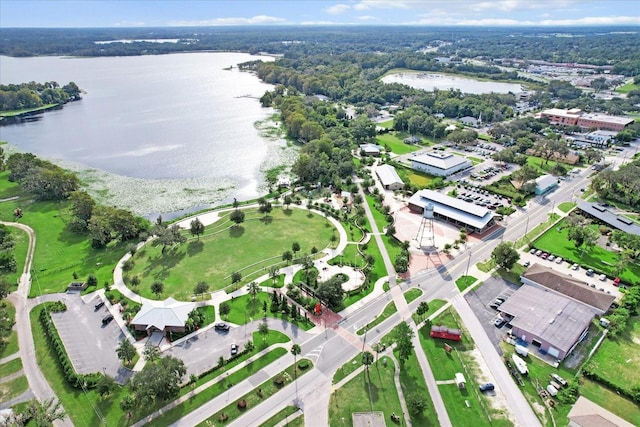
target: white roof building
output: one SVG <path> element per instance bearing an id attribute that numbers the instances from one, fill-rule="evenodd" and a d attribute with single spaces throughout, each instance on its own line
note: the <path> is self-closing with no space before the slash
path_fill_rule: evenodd
<path id="1" fill-rule="evenodd" d="M 385 189 L 392 190 L 398 190 L 403 188 L 404 184 L 393 166 L 385 164 L 376 168 L 376 173 L 381 183 Z"/>
<path id="2" fill-rule="evenodd" d="M 482 232 L 494 224 L 494 216 L 493 212 L 484 207 L 463 201 L 432 190 L 420 190 L 413 195 L 409 200 L 409 207 L 412 211 L 422 213 L 427 203 L 432 203 L 434 207 L 434 217 L 441 218 L 459 225 L 462 225 L 475 231 Z"/>
<path id="3" fill-rule="evenodd" d="M 150 330 L 154 329 L 162 331 L 179 329 L 184 327 L 190 312 L 195 308 L 196 304 L 192 302 L 180 302 L 170 297 L 163 301 L 154 301 L 150 300 L 144 303 L 141 309 L 136 315 L 131 322 L 138 330 Z"/>
<path id="4" fill-rule="evenodd" d="M 449 153 L 441 152 L 429 152 L 425 154 L 412 157 L 411 160 L 412 169 L 420 171 L 437 176 L 448 176 L 465 169 L 472 167 L 472 162 L 466 158 Z"/>
<path id="5" fill-rule="evenodd" d="M 535 193 L 539 195 L 539 194 L 543 194 L 549 191 L 558 185 L 557 182 L 557 178 L 551 175 L 543 175 L 535 179 L 536 186 Z"/>

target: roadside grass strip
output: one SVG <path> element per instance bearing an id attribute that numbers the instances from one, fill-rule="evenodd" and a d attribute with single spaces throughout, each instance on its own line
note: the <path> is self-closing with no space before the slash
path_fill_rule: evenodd
<path id="1" fill-rule="evenodd" d="M 403 293 L 407 303 L 408 304 L 410 303 L 422 295 L 423 293 L 422 289 L 418 288 L 413 288 Z"/>
<path id="2" fill-rule="evenodd" d="M 370 330 L 376 326 L 381 323 L 393 314 L 397 312 L 397 308 L 394 302 L 392 301 L 386 305 L 381 314 L 377 316 L 370 322 L 366 325 L 361 328 L 357 331 L 357 335 L 363 335 L 366 330 Z"/>
<path id="3" fill-rule="evenodd" d="M 280 411 L 269 419 L 263 423 L 258 426 L 261 427 L 274 427 L 283 421 L 285 421 L 286 425 L 290 425 L 292 421 L 300 418 L 304 421 L 304 414 L 300 409 L 293 406 L 287 406 Z"/>
<path id="4" fill-rule="evenodd" d="M 20 358 L 17 358 L 1 365 L 0 366 L 0 379 L 8 376 L 12 374 L 20 371 L 23 367 L 22 362 Z"/>
<path id="5" fill-rule="evenodd" d="M 477 281 L 477 278 L 476 278 L 472 276 L 462 276 L 455 280 L 456 285 L 461 293 L 463 291 L 467 288 L 473 284 Z"/>
<path id="6" fill-rule="evenodd" d="M 239 417 L 245 412 L 257 406 L 287 385 L 292 383 L 308 372 L 313 369 L 313 364 L 311 360 L 304 358 L 297 361 L 296 365 L 291 365 L 283 371 L 272 378 L 264 382 L 232 403 L 223 408 L 203 422 L 197 425 L 202 426 L 207 426 L 218 423 L 223 425 L 232 421 Z M 303 361 L 307 364 L 305 369 L 299 367 Z M 229 382 L 229 387 L 236 382 Z M 293 373 L 295 368 L 297 373 Z"/>
<path id="7" fill-rule="evenodd" d="M 28 381 L 26 376 L 21 376 L 14 379 L 0 384 L 0 403 L 8 401 L 19 396 L 23 393 L 29 389 Z"/>
<path id="8" fill-rule="evenodd" d="M 448 302 L 443 300 L 435 299 L 428 302 L 429 308 L 427 312 L 423 316 L 419 316 L 415 313 L 411 315 L 417 326 L 423 321 L 433 314 L 446 304 Z"/>

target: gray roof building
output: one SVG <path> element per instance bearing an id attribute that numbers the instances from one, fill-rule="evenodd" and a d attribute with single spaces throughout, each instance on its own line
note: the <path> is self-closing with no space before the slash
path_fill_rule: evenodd
<path id="1" fill-rule="evenodd" d="M 561 360 L 565 357 L 582 338 L 596 313 L 595 309 L 579 302 L 573 300 L 551 290 L 528 285 L 523 285 L 500 306 L 498 310 L 514 317 L 510 322 L 512 326 L 512 333 L 519 339 L 537 346 L 543 351 Z"/>
<path id="2" fill-rule="evenodd" d="M 450 153 L 440 152 L 429 152 L 425 154 L 415 156 L 410 158 L 412 169 L 425 172 L 432 175 L 441 176 L 448 176 L 465 169 L 472 167 L 472 162 L 465 157 L 454 155 Z"/>
<path id="3" fill-rule="evenodd" d="M 384 188 L 391 190 L 398 190 L 403 188 L 404 184 L 393 166 L 386 164 L 376 167 L 376 173 L 380 181 Z"/>
<path id="4" fill-rule="evenodd" d="M 409 206 L 411 210 L 422 213 L 426 204 L 430 202 L 434 205 L 434 215 L 460 225 L 463 225 L 476 231 L 482 232 L 492 225 L 494 216 L 493 212 L 486 208 L 431 190 L 420 190 L 413 195 L 409 200 Z"/>
<path id="5" fill-rule="evenodd" d="M 569 422 L 568 427 L 633 427 L 633 423 L 630 423 L 588 399 L 582 396 L 580 396 L 567 415 Z"/>
<path id="6" fill-rule="evenodd" d="M 635 223 L 631 220 L 625 217 L 619 216 L 609 210 L 605 206 L 595 203 L 583 202 L 578 205 L 578 207 L 581 211 L 594 218 L 612 227 L 634 235 L 640 235 L 640 226 Z"/>
<path id="7" fill-rule="evenodd" d="M 191 302 L 180 302 L 170 297 L 163 301 L 157 301 L 149 300 L 145 302 L 140 310 L 130 323 L 140 329 L 151 330 L 156 329 L 162 331 L 166 329 L 175 330 L 175 328 L 183 328 L 188 318 L 189 313 L 195 308 L 196 304 Z"/>

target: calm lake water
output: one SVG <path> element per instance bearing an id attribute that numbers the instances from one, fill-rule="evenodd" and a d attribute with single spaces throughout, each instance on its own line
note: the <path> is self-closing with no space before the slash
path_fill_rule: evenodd
<path id="1" fill-rule="evenodd" d="M 282 163 L 282 141 L 263 137 L 255 124 L 265 121 L 274 111 L 262 108 L 256 98 L 273 87 L 259 81 L 255 75 L 237 70 L 236 64 L 257 59 L 269 61 L 274 58 L 237 53 L 192 53 L 154 56 L 91 58 L 62 58 L 52 57 L 20 58 L 0 57 L 0 84 L 55 81 L 62 85 L 73 81 L 86 92 L 81 101 L 70 103 L 60 110 L 44 113 L 38 121 L 0 127 L 0 139 L 21 150 L 61 162 L 73 169 L 92 168 L 81 177 L 92 185 L 94 194 L 107 192 L 117 203 L 141 213 L 173 211 L 232 199 L 254 198 L 265 190 L 261 171 Z"/>
<path id="2" fill-rule="evenodd" d="M 388 75 L 382 78 L 383 83 L 399 83 L 407 85 L 411 87 L 428 91 L 439 90 L 458 89 L 464 93 L 476 94 L 497 93 L 505 94 L 510 92 L 515 93 L 522 91 L 521 85 L 517 84 L 488 81 L 481 81 L 462 77 L 433 73 L 398 73 Z"/>

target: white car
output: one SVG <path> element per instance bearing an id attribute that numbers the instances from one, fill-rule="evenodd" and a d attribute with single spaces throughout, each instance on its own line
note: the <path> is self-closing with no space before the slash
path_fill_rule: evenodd
<path id="1" fill-rule="evenodd" d="M 608 278 L 606 276 L 605 274 L 601 274 L 599 277 L 599 280 L 604 281 Z"/>
<path id="2" fill-rule="evenodd" d="M 550 261 L 554 261 L 555 257 L 555 255 L 552 255 L 552 254 L 548 256 L 547 260 Z"/>
<path id="3" fill-rule="evenodd" d="M 571 267 L 572 270 L 578 270 L 579 266 L 577 263 L 574 263 Z"/>
<path id="4" fill-rule="evenodd" d="M 563 262 L 563 258 L 561 257 L 557 257 L 555 261 L 555 263 L 560 264 Z"/>

